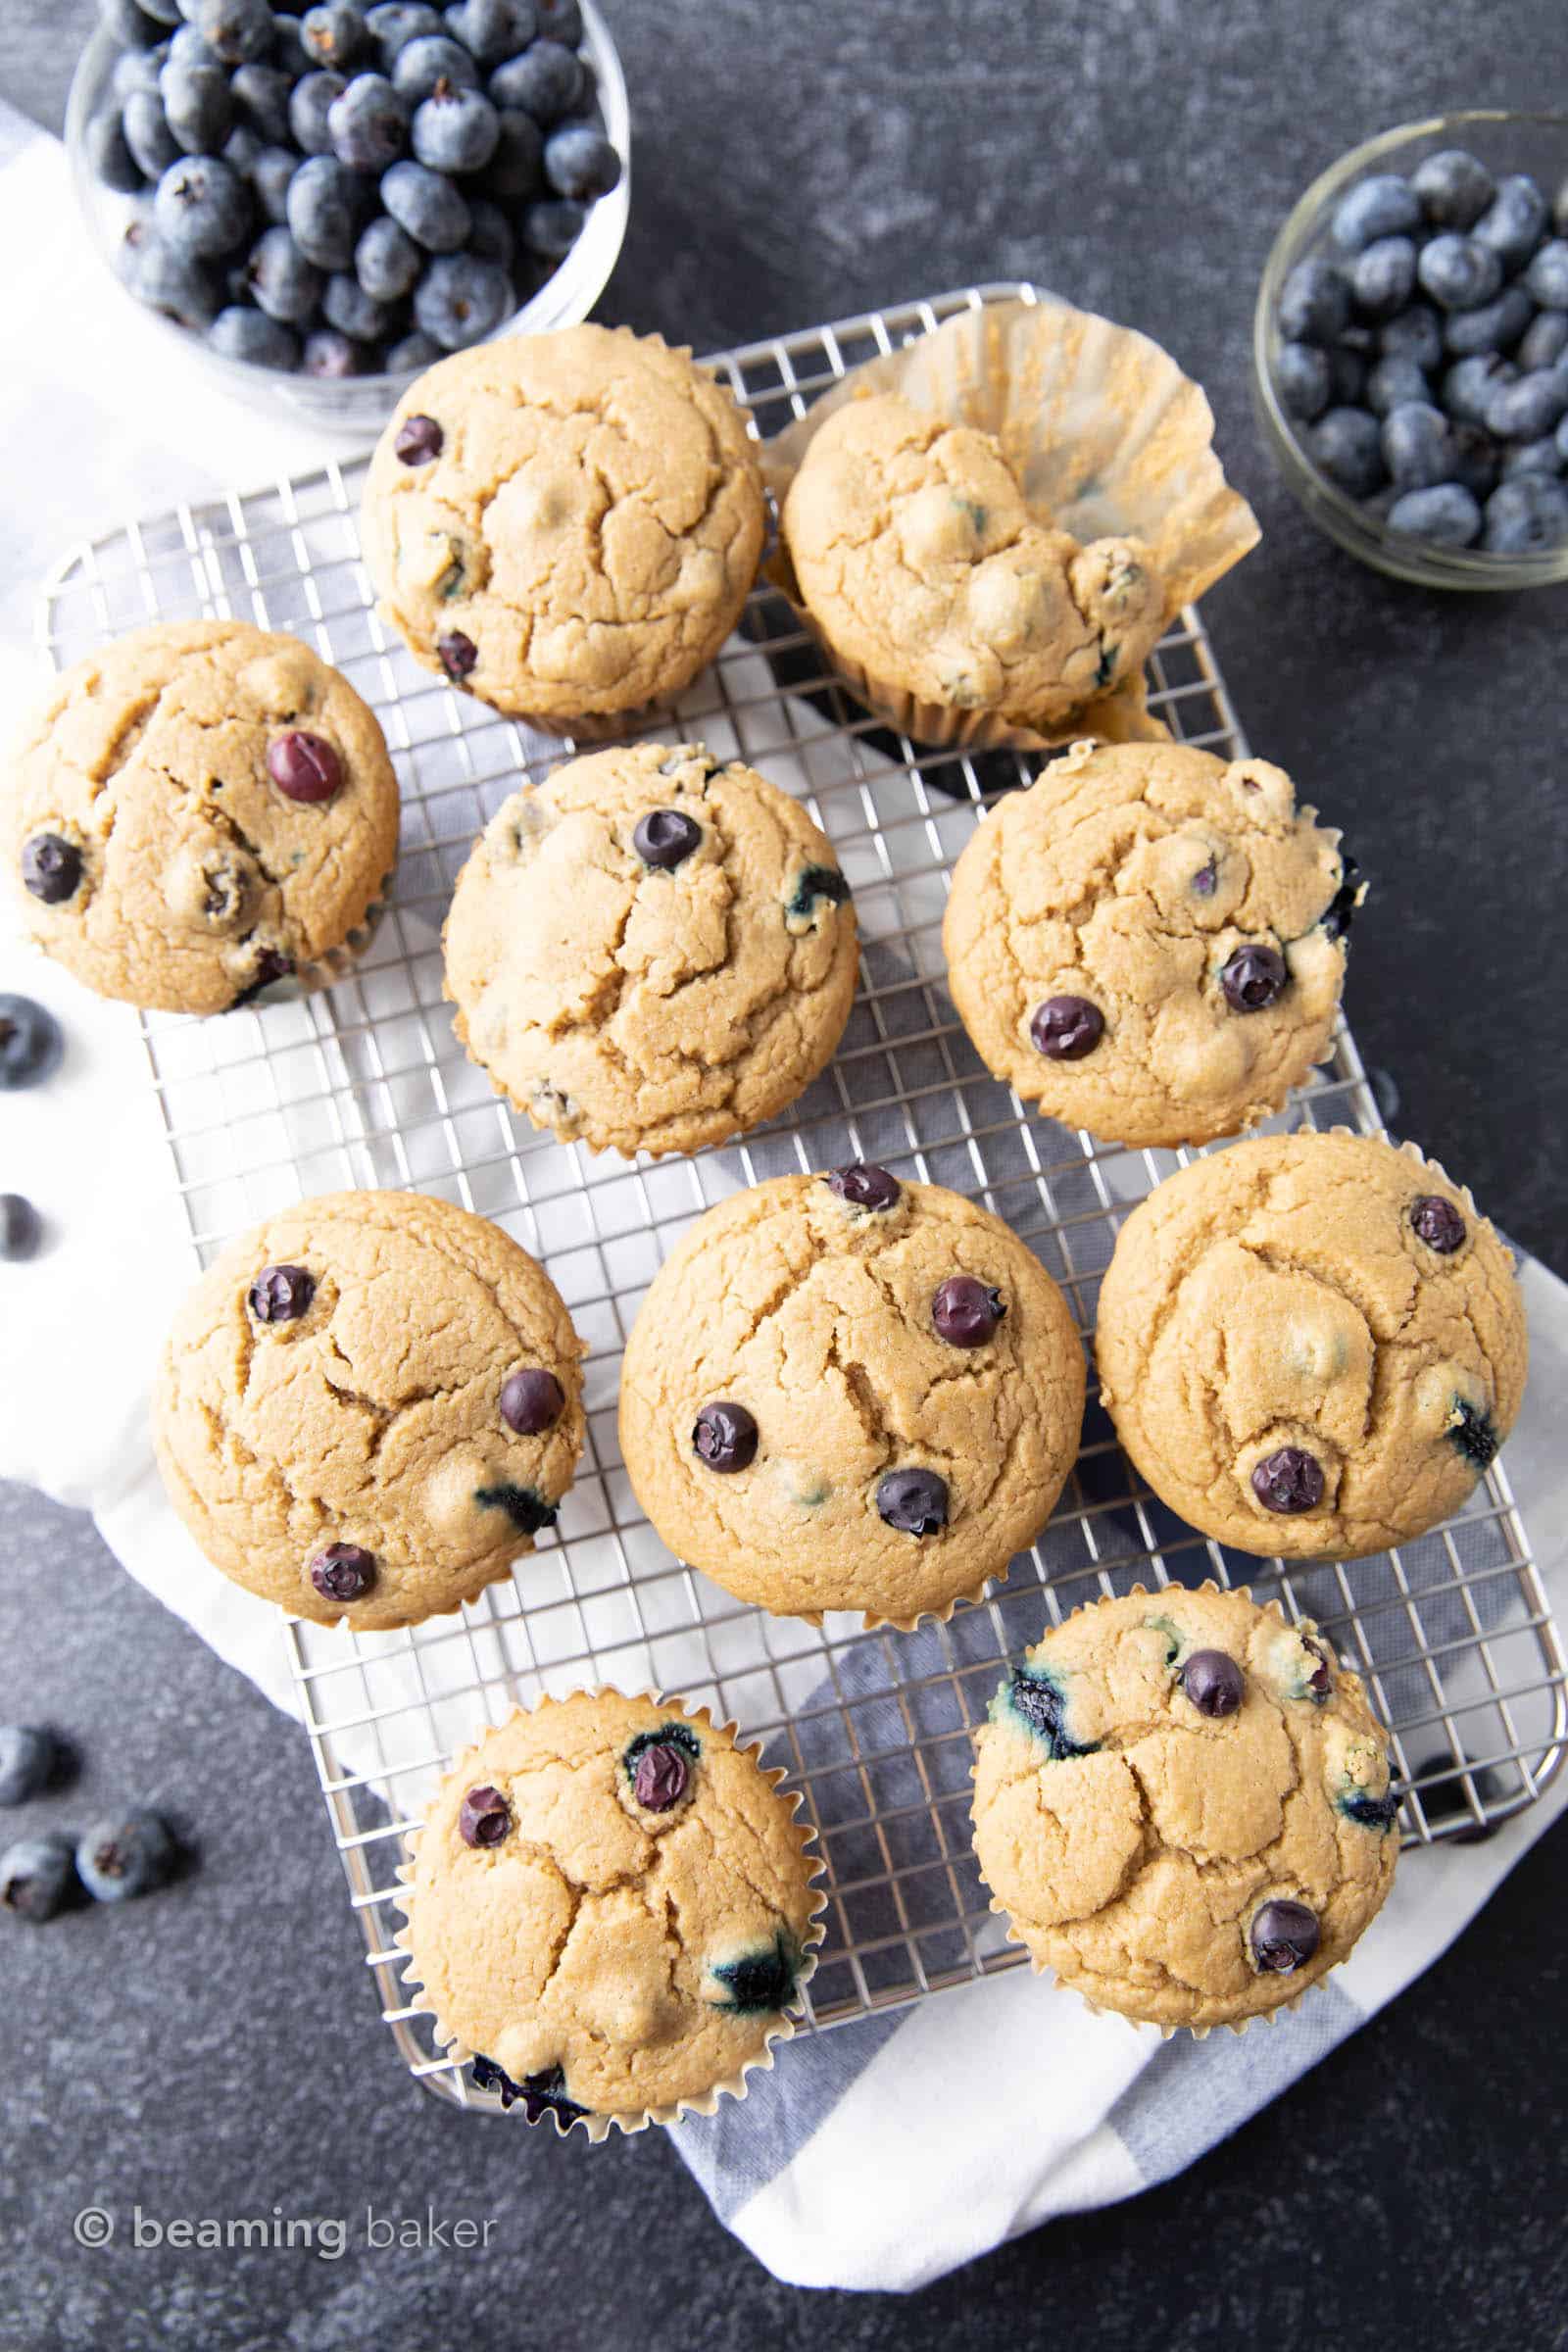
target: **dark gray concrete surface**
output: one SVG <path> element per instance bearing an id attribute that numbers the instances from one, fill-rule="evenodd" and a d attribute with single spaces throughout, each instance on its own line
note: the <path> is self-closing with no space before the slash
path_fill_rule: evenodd
<path id="1" fill-rule="evenodd" d="M 1129 2206 L 1045 2230 L 908 2303 L 794 2293 L 766 2278 L 716 2225 L 658 2135 L 591 2151 L 457 2116 L 411 2087 L 378 2025 L 303 1739 L 120 1573 L 88 1525 L 17 1490 L 0 1493 L 0 1716 L 48 1717 L 80 1735 L 88 1774 L 65 1812 L 136 1791 L 165 1799 L 202 1847 L 200 1872 L 157 1902 L 0 1937 L 0 2346 L 262 2347 L 627 2346 L 962 2347 L 1066 2339 L 1075 2349 L 1221 2343 L 1550 2347 L 1568 2341 L 1560 2042 L 1562 1829 L 1537 1849 L 1448 1957 L 1397 2006 L 1185 2179 Z M 1400 1127 L 1439 1153 L 1516 1236 L 1568 1268 L 1560 1172 L 1568 1082 L 1557 946 L 1568 805 L 1559 780 L 1564 596 L 1445 600 L 1377 580 L 1318 538 L 1279 487 L 1250 420 L 1246 358 L 1251 294 L 1274 225 L 1309 176 L 1354 139 L 1446 103 L 1541 104 L 1562 30 L 1545 0 L 1436 13 L 1414 0 L 1316 5 L 862 0 L 853 9 L 764 6 L 758 0 L 611 6 L 637 111 L 634 221 L 602 314 L 710 347 L 980 277 L 1028 276 L 1155 334 L 1208 389 L 1228 468 L 1259 510 L 1265 544 L 1205 608 L 1245 727 L 1345 828 L 1377 891 L 1357 933 L 1348 1003 L 1365 1054 L 1397 1077 Z M 489 2253 L 197 2254 L 77 2250 L 69 2221 L 83 2204 L 172 2212 L 436 2211 L 497 2221 Z M 87 0 L 0 0 L 0 95 L 56 127 Z M 947 2085 L 956 2128 L 984 2082 Z"/>

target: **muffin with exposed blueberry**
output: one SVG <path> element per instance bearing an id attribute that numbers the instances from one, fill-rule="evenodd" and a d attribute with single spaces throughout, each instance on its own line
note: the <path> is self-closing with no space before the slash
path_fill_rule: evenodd
<path id="1" fill-rule="evenodd" d="M 1291 2002 L 1348 1957 L 1391 1890 L 1397 1851 L 1387 1739 L 1356 1676 L 1340 1667 L 1314 1624 L 1286 1622 L 1278 1605 L 1208 1586 L 1131 1594 L 1087 1605 L 1044 1637 L 1002 1683 L 975 1742 L 974 1845 L 981 1872 L 1016 1942 L 1090 2003 L 1170 2031 L 1245 2025 Z"/>
<path id="2" fill-rule="evenodd" d="M 400 1936 L 417 2008 L 433 2013 L 437 2039 L 470 2067 L 474 2084 L 562 2132 L 582 2121 L 591 2139 L 713 2110 L 720 2093 L 745 2094 L 745 2076 L 793 2031 L 790 2012 L 811 1969 L 822 1902 L 796 1799 L 703 1707 L 608 1690 L 542 1701 L 484 1734 L 448 1774 L 415 1836 Z"/>
<path id="3" fill-rule="evenodd" d="M 441 1200 L 398 1191 L 322 1196 L 277 1215 L 225 1250 L 179 1307 L 164 1350 L 153 1398 L 153 1438 L 169 1497 L 207 1557 L 237 1584 L 298 1616 L 364 1629 L 400 1628 L 454 1609 L 505 1575 L 556 1520 L 582 1446 L 581 1347 L 560 1296 L 542 1268 L 499 1228 Z"/>
<path id="4" fill-rule="evenodd" d="M 457 1006 L 457 1034 L 499 1090 L 536 1125 L 598 1151 L 686 1152 L 732 1138 L 787 1106 L 827 1063 L 848 1020 L 858 963 L 855 908 L 830 844 L 798 802 L 740 761 L 717 762 L 699 745 L 641 744 L 577 759 L 508 800 L 487 826 L 461 874 L 445 931 L 446 991 Z"/>
<path id="5" fill-rule="evenodd" d="M 536 337 L 515 337 L 442 361 L 405 393 L 372 457 L 361 514 L 365 558 L 383 612 L 419 661 L 499 709 L 561 728 L 623 712 L 683 688 L 713 658 L 738 618 L 756 573 L 765 526 L 760 476 L 739 409 L 726 388 L 659 337 L 586 324 Z"/>
<path id="6" fill-rule="evenodd" d="M 208 1014 L 235 1007 L 290 974 L 311 979 L 353 940 L 386 883 L 397 850 L 400 794 L 377 719 L 345 678 L 298 640 L 230 621 L 152 625 L 124 636 L 61 675 L 24 730 L 0 791 L 0 850 L 32 939 L 96 993 L 153 1008 Z"/>
<path id="7" fill-rule="evenodd" d="M 968 840 L 955 869 L 943 933 L 953 999 L 986 1067 L 1054 1118 L 1105 1139 L 1139 1146 L 1202 1143 L 1274 1112 L 1329 1053 L 1347 961 L 1347 932 L 1362 892 L 1354 863 L 1309 807 L 1298 809 L 1290 777 L 1264 760 L 1232 761 L 1178 744 L 1103 746 L 1083 742 L 1047 767 L 1030 789 L 1005 797 Z"/>
<path id="8" fill-rule="evenodd" d="M 1102 1395 L 1129 1459 L 1168 1506 L 1217 1542 L 1262 1556 L 1351 1558 L 1409 1542 L 1461 1509 L 1512 1428 L 1524 1394 L 1529 1335 L 1509 1253 L 1468 1196 L 1415 1151 L 1339 1130 L 1254 1138 L 1169 1176 L 1125 1220 L 1101 1291 L 1096 1343 Z"/>
<path id="9" fill-rule="evenodd" d="M 955 1193 L 858 1162 L 827 1174 L 779 1178 L 736 1195 L 702 1216 L 665 1262 L 641 1305 L 624 1356 L 619 1408 L 620 1445 L 635 1496 L 672 1552 L 742 1599 L 813 1621 L 840 1609 L 905 1628 L 974 1596 L 1035 1539 L 1053 1509 L 1077 1452 L 1084 1396 L 1083 1348 L 1062 1295 L 1031 1250 L 998 1217 Z"/>

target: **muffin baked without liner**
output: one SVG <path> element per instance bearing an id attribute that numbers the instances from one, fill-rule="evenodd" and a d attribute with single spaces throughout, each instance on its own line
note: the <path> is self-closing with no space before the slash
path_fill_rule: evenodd
<path id="1" fill-rule="evenodd" d="M 1045 1636 L 1001 1686 L 975 1741 L 974 1845 L 981 1872 L 1015 1942 L 1090 2004 L 1170 2031 L 1245 2026 L 1294 2003 L 1349 1953 L 1389 1893 L 1398 1853 L 1385 1732 L 1368 1707 L 1360 1679 L 1340 1667 L 1312 1622 L 1288 1623 L 1278 1605 L 1207 1584 L 1091 1602 Z"/>
<path id="2" fill-rule="evenodd" d="M 799 1793 L 780 1789 L 785 1775 L 704 1708 L 681 1698 L 605 1689 L 538 1702 L 484 1733 L 448 1773 L 413 1838 L 413 1860 L 399 1871 L 407 1925 L 398 1936 L 417 2008 L 434 2016 L 436 2041 L 532 2124 L 549 2115 L 562 2132 L 580 2121 L 591 2140 L 713 2111 L 722 2095 L 745 2097 L 748 2079 L 795 2030 L 793 2006 L 814 1968 L 826 1898 Z"/>

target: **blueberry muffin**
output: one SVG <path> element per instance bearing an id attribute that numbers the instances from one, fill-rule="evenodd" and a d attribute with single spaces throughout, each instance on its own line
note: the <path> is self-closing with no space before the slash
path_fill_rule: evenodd
<path id="1" fill-rule="evenodd" d="M 384 884 L 397 855 L 399 787 L 375 716 L 342 676 L 298 640 L 229 621 L 155 625 L 132 632 L 62 674 L 24 731 L 0 792 L 0 858 L 13 880 L 29 936 L 93 991 L 149 1008 L 211 1014 L 247 1002 L 274 980 L 317 964 L 349 940 Z"/>
<path id="2" fill-rule="evenodd" d="M 1298 809 L 1290 778 L 1263 760 L 1231 761 L 1177 744 L 1102 746 L 1084 742 L 1051 764 L 1028 790 L 1005 798 L 969 839 L 956 866 L 943 933 L 952 997 L 986 1067 L 1049 1116 L 1105 1139 L 1137 1146 L 1202 1143 L 1272 1113 L 1330 1051 L 1347 960 L 1347 931 L 1361 892 L 1354 865 L 1309 807 Z"/>
<path id="3" fill-rule="evenodd" d="M 998 440 L 883 393 L 849 401 L 815 432 L 785 498 L 781 531 L 803 603 L 830 651 L 865 681 L 874 701 L 888 691 L 950 710 L 990 711 L 1020 730 L 1057 730 L 1073 713 L 1138 676 L 1163 626 L 1164 589 L 1144 549 L 1129 539 L 1105 538 L 1084 546 L 1033 513 Z"/>
<path id="4" fill-rule="evenodd" d="M 1390 1892 L 1397 1852 L 1387 1740 L 1356 1676 L 1341 1668 L 1312 1623 L 1287 1624 L 1278 1607 L 1209 1586 L 1131 1594 L 1086 1606 L 1042 1639 L 1001 1685 L 975 1745 L 974 1844 L 981 1872 L 1017 1943 L 1091 2003 L 1168 2030 L 1238 2026 L 1291 2002 L 1347 1957 Z"/>
<path id="5" fill-rule="evenodd" d="M 384 613 L 418 660 L 502 710 L 557 725 L 623 711 L 682 688 L 711 660 L 736 622 L 758 567 L 764 522 L 760 477 L 741 415 L 728 391 L 659 338 L 586 323 L 541 336 L 508 338 L 446 358 L 416 381 L 399 404 L 372 457 L 363 506 L 364 554 Z"/>
<path id="6" fill-rule="evenodd" d="M 744 2094 L 743 2075 L 793 2030 L 788 2012 L 810 1969 L 821 1904 L 796 1800 L 703 1708 L 607 1690 L 540 1703 L 484 1734 L 447 1776 L 415 1838 L 413 1865 L 404 1871 L 408 1974 L 443 2043 L 470 2062 L 474 2083 L 564 2129 L 583 2119 L 591 2138 L 712 2109 L 720 2090 Z"/>
<path id="7" fill-rule="evenodd" d="M 739 761 L 720 765 L 698 745 L 639 745 L 582 757 L 508 800 L 481 836 L 460 878 L 445 933 L 447 996 L 457 1004 L 457 1033 L 495 1084 L 537 1126 L 621 1153 L 690 1152 L 737 1135 L 789 1104 L 828 1062 L 848 1019 L 858 966 L 855 912 L 829 843 L 797 802 Z"/>
<path id="8" fill-rule="evenodd" d="M 386 1191 L 319 1197 L 272 1218 L 222 1252 L 180 1306 L 164 1352 L 153 1398 L 153 1435 L 169 1497 L 207 1557 L 236 1583 L 301 1617 L 371 1630 L 403 1626 L 454 1609 L 501 1577 L 554 1520 L 582 1446 L 581 1347 L 561 1298 L 541 1267 L 499 1228 L 436 1198 Z"/>
<path id="9" fill-rule="evenodd" d="M 1414 1150 L 1340 1131 L 1255 1138 L 1192 1165 L 1158 1185 L 1122 1225 L 1100 1297 L 1097 1348 L 1102 1394 L 1125 1450 L 1158 1496 L 1202 1533 L 1251 1554 L 1349 1558 L 1407 1542 L 1458 1511 L 1514 1424 L 1525 1387 L 1529 1336 L 1509 1253 L 1468 1197 Z"/>
<path id="10" fill-rule="evenodd" d="M 827 1175 L 779 1178 L 733 1197 L 700 1218 L 660 1271 L 638 1313 L 623 1362 L 619 1422 L 622 1452 L 636 1497 L 670 1549 L 740 1598 L 815 1621 L 834 1608 L 904 1627 L 977 1594 L 1044 1526 L 1073 1463 L 1081 1425 L 1085 1375 L 1080 1344 L 1062 1295 L 1025 1245 L 1002 1221 L 956 1194 L 859 1163 Z"/>

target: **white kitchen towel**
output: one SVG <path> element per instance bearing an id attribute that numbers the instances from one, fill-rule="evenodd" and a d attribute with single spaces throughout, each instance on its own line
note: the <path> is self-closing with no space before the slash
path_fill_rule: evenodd
<path id="1" fill-rule="evenodd" d="M 1276 2028 L 1193 2044 L 1091 2015 L 1072 1997 L 1019 1971 L 887 2018 L 797 2041 L 746 2099 L 671 2135 L 722 2218 L 778 2276 L 808 2284 L 909 2289 L 1049 2217 L 1111 2200 L 1175 2172 L 1270 2098 L 1433 1961 L 1568 1797 L 1560 1786 L 1477 1846 L 1445 1846 L 1407 1858 L 1385 1915 L 1348 1967 Z M 147 1439 L 146 1384 L 170 1302 L 192 1275 L 191 1246 L 172 1191 L 167 1136 L 134 1014 L 93 999 L 0 929 L 0 990 L 21 989 L 54 1007 L 70 1041 L 62 1070 L 41 1090 L 5 1097 L 0 1116 L 0 1189 L 25 1192 L 45 1211 L 50 1248 L 33 1263 L 6 1268 L 0 1325 L 0 1471 L 93 1511 L 108 1543 L 131 1573 L 284 1709 L 299 1703 L 273 1612 L 212 1571 L 166 1504 Z M 128 313 L 75 226 L 61 150 L 14 119 L 0 119 L 0 249 L 17 315 L 52 320 L 51 335 L 26 339 L 0 381 L 0 426 L 13 453 L 7 533 L 13 560 L 0 586 L 0 725 L 9 725 L 39 672 L 28 639 L 36 578 L 68 540 L 222 484 L 320 463 L 322 448 L 226 402 Z M 1538 1266 L 1523 1269 L 1535 1343 L 1534 1384 L 1507 1460 L 1561 1614 L 1568 1618 L 1567 1469 L 1553 1430 L 1568 1384 L 1568 1292 Z M 874 1708 L 885 1670 L 881 1645 L 870 1642 L 841 1661 L 840 1676 Z M 425 1655 L 439 1724 L 447 1703 L 438 1649 Z M 449 1700 L 457 1723 L 465 1666 L 457 1661 Z"/>

